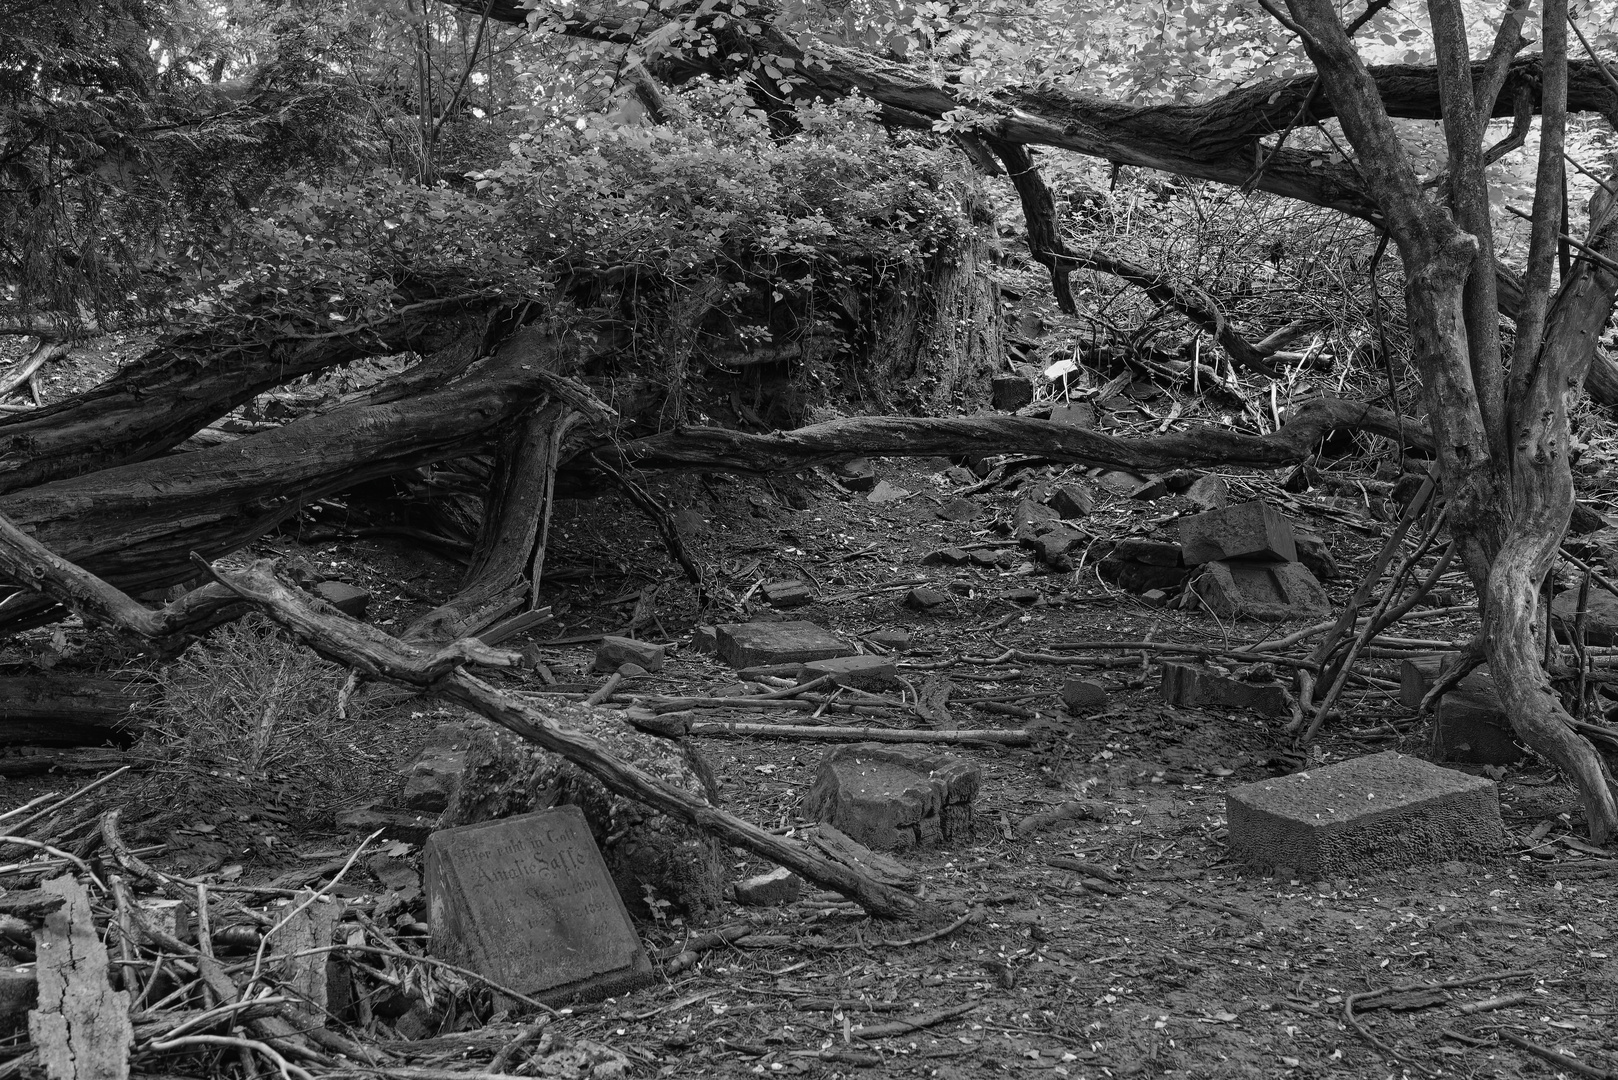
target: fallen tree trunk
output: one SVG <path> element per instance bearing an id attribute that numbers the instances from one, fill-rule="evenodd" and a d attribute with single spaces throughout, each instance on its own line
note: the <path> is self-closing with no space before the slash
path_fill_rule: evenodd
<path id="1" fill-rule="evenodd" d="M 140 695 L 131 691 L 125 683 L 102 678 L 44 673 L 0 680 L 0 745 L 97 746 L 110 742 L 127 743 L 138 729 L 131 723 L 131 710 L 142 700 Z"/>
<path id="2" fill-rule="evenodd" d="M 938 916 L 929 904 L 845 865 L 820 857 L 801 844 L 772 834 L 611 755 L 600 743 L 541 710 L 461 670 L 468 661 L 511 667 L 522 664 L 519 655 L 495 650 L 468 638 L 437 649 L 401 641 L 374 627 L 348 618 L 335 608 L 291 586 L 264 563 L 240 572 L 210 566 L 198 557 L 198 563 L 222 585 L 264 613 L 320 655 L 371 676 L 432 693 L 473 710 L 505 728 L 578 765 L 613 792 L 641 802 L 793 870 L 805 878 L 850 897 L 877 916 Z M 26 537 L 14 524 L 0 517 L 0 566 L 37 584 L 40 591 L 96 623 L 111 619 L 114 627 L 139 635 L 147 624 L 135 615 L 142 607 L 119 590 Z"/>
<path id="3" fill-rule="evenodd" d="M 143 461 L 180 444 L 207 424 L 276 385 L 366 357 L 414 350 L 429 353 L 476 334 L 485 312 L 498 298 L 479 294 L 417 304 L 370 323 L 328 333 L 220 340 L 220 331 L 198 330 L 151 350 L 100 385 L 57 404 L 0 419 L 0 494 L 108 468 Z"/>
<path id="4" fill-rule="evenodd" d="M 365 399 L 218 447 L 116 468 L 0 496 L 0 510 L 50 549 L 132 593 L 191 580 L 197 571 L 187 560 L 192 550 L 214 557 L 241 547 L 297 513 L 305 504 L 368 480 L 470 452 L 499 435 L 547 388 L 553 371 L 564 363 L 564 344 L 538 328 L 519 330 L 494 353 L 440 386 L 421 385 L 413 395 L 396 401 L 396 388 L 386 383 Z M 11 596 L 0 607 L 0 632 L 38 623 L 50 604 Z"/>
<path id="5" fill-rule="evenodd" d="M 860 456 L 922 456 L 1015 453 L 1035 455 L 1049 459 L 1151 472 L 1180 467 L 1217 465 L 1271 467 L 1294 464 L 1306 458 L 1321 439 L 1336 429 L 1366 431 L 1428 451 L 1432 439 L 1421 422 L 1406 418 L 1402 426 L 1395 414 L 1366 404 L 1337 400 L 1323 400 L 1307 403 L 1278 430 L 1268 435 L 1250 435 L 1208 425 L 1152 438 L 1126 439 L 1041 420 L 1006 416 L 941 419 L 894 417 L 863 417 L 838 420 L 785 432 L 754 434 L 718 428 L 686 428 L 621 444 L 592 447 L 590 453 L 640 469 L 691 469 L 760 473 L 792 471 Z"/>

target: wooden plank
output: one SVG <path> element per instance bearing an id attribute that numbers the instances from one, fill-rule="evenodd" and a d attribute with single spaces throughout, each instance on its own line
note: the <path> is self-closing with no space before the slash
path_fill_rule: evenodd
<path id="1" fill-rule="evenodd" d="M 37 938 L 38 1007 L 29 1015 L 30 1036 L 50 1080 L 127 1080 L 130 1074 L 128 1056 L 133 1037 L 127 993 L 110 988 L 108 955 L 94 927 L 89 898 L 83 887 L 70 875 L 44 882 L 42 891 L 64 897 L 64 906 L 46 916 Z"/>

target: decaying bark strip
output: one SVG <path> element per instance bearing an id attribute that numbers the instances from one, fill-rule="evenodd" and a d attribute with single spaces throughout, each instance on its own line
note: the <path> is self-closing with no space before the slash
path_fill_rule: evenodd
<path id="1" fill-rule="evenodd" d="M 76 879 L 68 875 L 44 882 L 43 891 L 63 897 L 65 904 L 45 917 L 43 929 L 37 933 L 38 1006 L 29 1016 L 29 1034 L 48 1076 L 55 1080 L 122 1080 L 129 1076 L 129 1052 L 133 1039 L 128 993 L 110 989 L 108 954 L 95 929 L 88 894 Z"/>

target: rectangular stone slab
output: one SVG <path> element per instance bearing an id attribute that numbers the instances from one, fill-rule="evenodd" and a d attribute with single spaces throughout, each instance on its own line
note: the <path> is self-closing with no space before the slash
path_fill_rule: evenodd
<path id="1" fill-rule="evenodd" d="M 579 807 L 565 807 L 433 833 L 424 848 L 424 881 L 427 894 L 432 954 L 550 1004 L 608 996 L 652 982 L 653 974 L 639 938 Z"/>
<path id="2" fill-rule="evenodd" d="M 1401 681 L 1400 702 L 1413 709 L 1418 708 L 1452 654 L 1435 654 L 1408 658 L 1401 661 L 1400 670 Z M 1487 665 L 1483 665 L 1467 675 L 1457 689 L 1483 694 L 1490 697 L 1497 696 Z"/>
<path id="3" fill-rule="evenodd" d="M 1245 785 L 1227 793 L 1228 846 L 1234 860 L 1259 869 L 1287 867 L 1308 879 L 1343 876 L 1446 861 L 1496 850 L 1504 838 L 1496 784 L 1482 777 L 1475 777 L 1390 751 L 1304 772 Z"/>
<path id="4" fill-rule="evenodd" d="M 805 663 L 811 661 L 855 654 L 853 647 L 809 621 L 785 621 L 719 625 L 716 629 L 719 657 L 735 669 L 770 664 Z"/>
<path id="5" fill-rule="evenodd" d="M 1217 560 L 1244 559 L 1270 561 L 1296 562 L 1297 554 L 1291 522 L 1282 514 L 1264 502 L 1248 502 L 1181 518 L 1178 524 L 1184 561 L 1188 565 L 1198 565 Z"/>
<path id="6" fill-rule="evenodd" d="M 1191 580 L 1190 587 L 1208 610 L 1219 617 L 1271 621 L 1321 618 L 1331 614 L 1331 603 L 1317 579 L 1300 563 L 1272 563 L 1223 560 L 1206 563 L 1199 575 Z"/>
<path id="7" fill-rule="evenodd" d="M 1247 710 L 1263 716 L 1287 716 L 1291 714 L 1293 698 L 1288 689 L 1280 683 L 1256 683 L 1216 674 L 1189 664 L 1164 662 L 1161 671 L 1161 690 L 1167 704 L 1191 708 L 1215 707 Z"/>

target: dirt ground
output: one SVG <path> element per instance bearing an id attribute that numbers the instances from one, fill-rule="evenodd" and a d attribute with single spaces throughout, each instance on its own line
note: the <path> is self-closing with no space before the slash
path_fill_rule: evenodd
<path id="1" fill-rule="evenodd" d="M 1513 1034 L 1599 1069 L 1618 1069 L 1611 894 L 1617 862 L 1555 842 L 1582 827 L 1573 790 L 1541 762 L 1501 773 L 1499 794 L 1512 843 L 1496 857 L 1313 883 L 1244 873 L 1226 857 L 1225 793 L 1230 786 L 1391 748 L 1421 756 L 1429 733 L 1387 689 L 1360 690 L 1305 758 L 1294 751 L 1278 720 L 1168 708 L 1160 698 L 1156 664 L 1138 655 L 1090 654 L 1088 664 L 1012 666 L 987 662 L 1007 651 L 1075 640 L 1249 641 L 1287 629 L 1150 607 L 1101 583 L 1092 570 L 1054 575 L 1026 563 L 1000 570 L 921 566 L 924 553 L 946 545 L 1004 541 L 995 527 L 1031 484 L 1059 477 L 1057 469 L 1028 470 L 1022 484 L 971 496 L 982 512 L 972 521 L 943 521 L 937 510 L 966 484 L 940 460 L 878 463 L 883 478 L 911 494 L 890 504 L 839 492 L 810 473 L 800 480 L 672 479 L 660 484 L 696 545 L 738 596 L 763 579 L 802 578 L 824 599 L 791 612 L 850 638 L 898 627 L 913 633 L 902 674 L 947 673 L 958 697 L 999 698 L 1023 716 L 954 705 L 959 727 L 1043 727 L 1047 736 L 1032 749 L 952 748 L 983 769 L 973 841 L 902 856 L 925 880 L 924 896 L 957 911 L 982 908 L 982 920 L 914 945 L 915 928 L 878 923 L 812 888 L 793 906 L 724 910 L 709 922 L 752 917 L 767 946 L 722 948 L 646 990 L 572 1010 L 555 1030 L 616 1048 L 639 1076 L 966 1077 L 1015 1071 L 1067 1077 L 1573 1076 L 1510 1043 Z M 644 522 L 613 498 L 559 504 L 548 562 L 557 621 L 529 636 L 534 642 L 622 628 L 643 588 L 657 587 L 656 612 L 669 641 L 687 643 L 695 611 L 691 591 Z M 826 747 L 784 740 L 699 739 L 731 812 L 788 831 Z M 286 536 L 269 544 L 374 591 L 376 622 L 396 626 L 454 587 L 454 566 L 438 557 L 366 541 L 304 549 Z M 1339 601 L 1355 584 L 1386 530 L 1374 511 L 1308 495 L 1284 497 L 1268 477 L 1229 475 L 1234 490 L 1276 499 L 1329 538 L 1344 572 L 1329 588 Z M 286 833 L 279 859 L 257 859 L 215 829 L 170 837 L 170 853 L 192 874 L 241 859 L 247 878 L 338 852 L 354 838 L 307 828 Z M 1172 534 L 1174 516 L 1191 508 L 1176 495 L 1146 503 L 1104 494 L 1084 527 L 1099 539 Z M 405 701 L 375 733 L 369 755 L 402 767 L 441 712 Z M 714 658 L 683 648 L 638 691 L 687 693 L 736 681 Z M 509 1030 L 500 1026 L 390 1045 L 421 1064 L 450 1066 Z M 1071 718 L 1059 705 L 1062 680 L 1082 675 L 1108 684 L 1113 706 L 1098 716 Z M 1025 816 L 1078 797 L 1099 802 L 1105 813 L 1021 838 L 1014 828 Z M 588 643 L 540 649 L 558 679 L 595 684 Z M 940 613 L 917 613 L 899 604 L 908 584 L 926 578 L 953 597 Z M 1118 882 L 1102 892 L 1048 861 L 1060 855 L 1101 864 Z M 675 918 L 640 926 L 654 954 L 698 930 Z M 1472 622 L 1458 616 L 1415 624 L 1421 638 L 1464 641 Z M 934 1021 L 900 1035 L 861 1037 L 864 1025 Z M 1355 1002 L 1355 1028 L 1345 1022 L 1344 1004 L 1382 989 L 1438 988 Z M 1528 855 L 1524 836 L 1544 821 L 1552 832 Z M 769 868 L 737 853 L 737 878 Z M 1368 662 L 1365 671 L 1397 678 L 1392 660 Z M 1467 1014 L 1466 1005 L 1501 998 L 1504 1006 Z"/>

